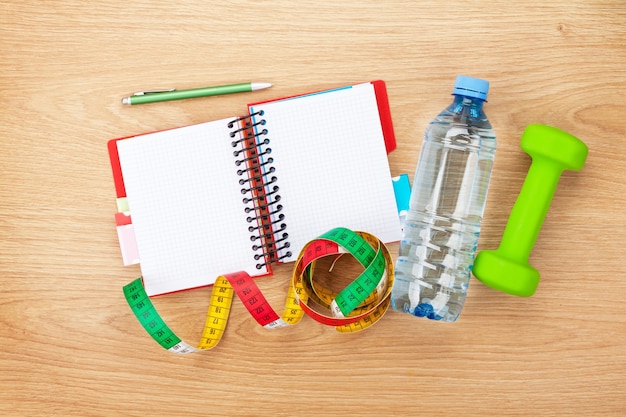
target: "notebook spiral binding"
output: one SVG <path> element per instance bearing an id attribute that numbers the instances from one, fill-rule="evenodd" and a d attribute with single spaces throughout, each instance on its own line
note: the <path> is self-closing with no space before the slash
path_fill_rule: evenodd
<path id="1" fill-rule="evenodd" d="M 231 144 L 234 149 L 235 164 L 238 168 L 237 173 L 241 178 L 239 182 L 243 199 L 245 213 L 250 215 L 246 219 L 249 224 L 248 230 L 251 234 L 252 250 L 262 252 L 255 255 L 254 259 L 261 262 L 256 264 L 257 270 L 293 255 L 289 250 L 281 255 L 282 251 L 290 247 L 285 219 L 285 215 L 281 212 L 284 206 L 279 203 L 281 199 L 276 168 L 272 165 L 274 160 L 271 156 L 270 140 L 267 136 L 269 131 L 265 128 L 266 120 L 262 118 L 263 110 L 231 121 L 227 128 L 232 129 L 230 135 L 233 140 Z"/>

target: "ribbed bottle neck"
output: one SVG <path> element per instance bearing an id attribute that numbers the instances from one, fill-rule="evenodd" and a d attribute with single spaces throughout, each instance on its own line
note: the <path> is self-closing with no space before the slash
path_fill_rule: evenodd
<path id="1" fill-rule="evenodd" d="M 462 120 L 471 119 L 486 120 L 486 115 L 483 109 L 484 100 L 477 98 L 469 97 L 461 95 L 455 95 L 452 103 L 447 110 L 455 115 L 455 118 L 459 118 Z"/>

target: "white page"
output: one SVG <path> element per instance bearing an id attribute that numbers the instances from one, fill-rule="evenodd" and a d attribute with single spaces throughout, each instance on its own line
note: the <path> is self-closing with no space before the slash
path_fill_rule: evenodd
<path id="1" fill-rule="evenodd" d="M 344 227 L 373 234 L 386 243 L 400 240 L 401 230 L 374 88 L 370 82 L 339 90 L 256 105 L 251 108 L 251 113 L 263 110 L 270 141 L 271 156 L 274 160 L 283 210 L 291 253 L 283 262 L 295 260 L 303 246 L 310 240 L 336 227 Z"/>
<path id="2" fill-rule="evenodd" d="M 149 134 L 118 141 L 117 145 L 132 221 L 135 231 L 143 278 L 148 296 L 212 284 L 220 274 L 244 270 L 251 275 L 266 273 L 266 268 L 259 270 L 252 245 L 243 198 L 233 151 L 228 123 L 232 118 Z"/>

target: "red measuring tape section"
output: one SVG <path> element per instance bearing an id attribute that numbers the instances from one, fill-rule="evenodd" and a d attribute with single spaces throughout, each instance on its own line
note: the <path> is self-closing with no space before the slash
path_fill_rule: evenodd
<path id="1" fill-rule="evenodd" d="M 380 319 L 389 307 L 394 275 L 392 259 L 385 245 L 372 235 L 364 232 L 357 232 L 337 227 L 305 245 L 295 264 L 282 316 L 278 315 L 267 301 L 253 279 L 246 272 L 236 272 L 218 277 L 213 286 L 204 328 L 200 341 L 195 348 L 181 340 L 163 321 L 145 291 L 140 277 L 124 287 L 124 294 L 131 309 L 141 324 L 154 340 L 171 352 L 185 354 L 212 349 L 218 344 L 226 328 L 235 293 L 258 324 L 268 329 L 280 328 L 298 323 L 305 313 L 320 323 L 335 327 L 338 332 L 353 332 L 365 329 Z M 350 254 L 363 266 L 363 272 L 338 293 L 333 291 L 315 280 L 315 265 L 320 258 L 331 257 L 337 258 Z M 318 311 L 327 310 L 327 314 Z"/>

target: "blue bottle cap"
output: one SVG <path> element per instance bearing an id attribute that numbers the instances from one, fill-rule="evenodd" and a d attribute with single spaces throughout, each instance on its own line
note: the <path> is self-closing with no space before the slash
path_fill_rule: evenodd
<path id="1" fill-rule="evenodd" d="M 459 75 L 456 79 L 454 86 L 453 95 L 461 95 L 469 97 L 476 98 L 486 101 L 489 88 L 489 82 L 485 80 Z"/>

